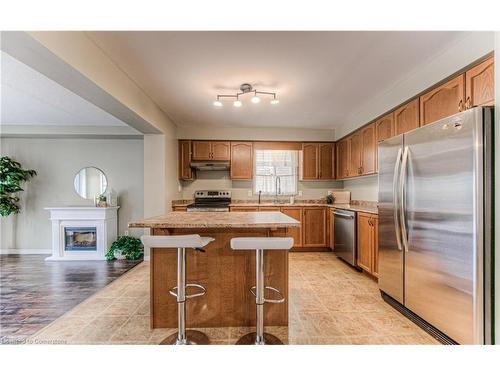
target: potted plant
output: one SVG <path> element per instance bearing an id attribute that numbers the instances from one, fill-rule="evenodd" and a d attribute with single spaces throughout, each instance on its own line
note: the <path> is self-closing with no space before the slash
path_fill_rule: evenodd
<path id="1" fill-rule="evenodd" d="M 128 236 L 119 236 L 113 243 L 109 250 L 105 255 L 107 260 L 121 259 L 134 260 L 140 259 L 143 256 L 144 248 L 140 240 L 134 237 Z"/>
<path id="2" fill-rule="evenodd" d="M 37 174 L 35 170 L 28 170 L 22 169 L 21 164 L 6 156 L 0 158 L 0 215 L 5 217 L 10 215 L 19 213 L 21 209 L 18 203 L 20 199 L 18 195 L 19 192 L 23 191 L 22 184 Z"/>

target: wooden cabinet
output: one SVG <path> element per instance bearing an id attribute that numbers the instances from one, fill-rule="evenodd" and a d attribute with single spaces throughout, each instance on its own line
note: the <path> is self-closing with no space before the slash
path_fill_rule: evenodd
<path id="1" fill-rule="evenodd" d="M 417 98 L 395 110 L 394 115 L 394 122 L 395 136 L 415 129 L 419 127 L 420 122 L 419 117 L 419 98 Z"/>
<path id="2" fill-rule="evenodd" d="M 230 173 L 231 179 L 236 180 L 245 180 L 252 179 L 253 173 L 253 142 L 230 142 L 231 152 L 231 160 Z"/>
<path id="3" fill-rule="evenodd" d="M 193 180 L 193 171 L 190 165 L 191 161 L 192 152 L 191 147 L 191 141 L 187 140 L 181 140 L 178 144 L 178 151 L 179 155 L 178 160 L 179 164 L 178 169 L 178 176 L 180 180 Z"/>
<path id="4" fill-rule="evenodd" d="M 349 149 L 349 160 L 350 160 L 348 176 L 350 177 L 357 176 L 361 174 L 361 156 L 362 144 L 361 133 L 358 131 L 350 136 L 349 139 L 350 146 Z"/>
<path id="5" fill-rule="evenodd" d="M 371 124 L 366 126 L 360 130 L 361 136 L 361 157 L 360 174 L 363 175 L 375 173 L 376 171 L 377 145 L 375 136 L 375 124 Z"/>
<path id="6" fill-rule="evenodd" d="M 459 112 L 465 108 L 464 93 L 465 95 L 464 84 L 465 80 L 464 73 L 425 94 L 420 97 L 420 125 L 423 126 L 431 123 Z"/>
<path id="7" fill-rule="evenodd" d="M 185 206 L 175 206 L 174 208 L 173 206 L 173 211 L 187 211 L 187 207 Z"/>
<path id="8" fill-rule="evenodd" d="M 322 207 L 303 207 L 303 220 L 302 224 L 303 228 L 303 247 L 327 247 L 326 209 Z"/>
<path id="9" fill-rule="evenodd" d="M 346 138 L 338 142 L 336 146 L 336 175 L 338 179 L 345 178 L 349 176 L 349 168 L 350 160 L 349 158 L 350 152 L 349 148 L 350 144 L 349 139 Z"/>
<path id="10" fill-rule="evenodd" d="M 230 150 L 231 152 L 230 142 L 222 141 L 192 141 L 192 160 L 205 160 L 226 161 L 230 161 Z"/>
<path id="11" fill-rule="evenodd" d="M 334 143 L 302 143 L 302 180 L 329 180 L 335 178 L 334 167 L 334 153 L 335 147 Z"/>
<path id="12" fill-rule="evenodd" d="M 297 228 L 286 228 L 286 236 L 293 237 L 294 241 L 294 248 L 299 248 L 303 246 L 302 237 L 302 226 Z M 282 213 L 291 217 L 301 222 L 301 225 L 303 221 L 302 214 L 303 216 L 303 211 L 301 207 L 287 208 L 284 207 L 280 209 Z"/>
<path id="13" fill-rule="evenodd" d="M 376 137 L 378 143 L 384 140 L 392 137 L 395 135 L 394 128 L 394 113 L 391 113 L 377 120 L 375 123 Z"/>
<path id="14" fill-rule="evenodd" d="M 476 106 L 493 105 L 494 103 L 494 58 L 492 57 L 467 71 L 465 75 L 466 98 L 465 103 L 466 109 Z"/>
<path id="15" fill-rule="evenodd" d="M 231 206 L 230 209 L 231 212 L 256 212 L 258 211 L 258 207 L 256 206 Z"/>
<path id="16" fill-rule="evenodd" d="M 378 219 L 377 215 L 360 212 L 357 215 L 357 265 L 367 272 L 375 276 L 378 276 Z"/>
<path id="17" fill-rule="evenodd" d="M 259 209 L 257 210 L 265 212 L 281 211 L 281 207 L 277 206 L 261 206 L 257 208 Z"/>

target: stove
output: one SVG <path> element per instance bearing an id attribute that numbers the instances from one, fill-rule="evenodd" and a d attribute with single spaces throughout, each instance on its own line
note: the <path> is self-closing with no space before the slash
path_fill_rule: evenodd
<path id="1" fill-rule="evenodd" d="M 194 203 L 187 206 L 187 212 L 229 212 L 229 205 L 231 202 L 231 192 L 223 190 L 200 190 L 195 192 L 194 197 Z"/>

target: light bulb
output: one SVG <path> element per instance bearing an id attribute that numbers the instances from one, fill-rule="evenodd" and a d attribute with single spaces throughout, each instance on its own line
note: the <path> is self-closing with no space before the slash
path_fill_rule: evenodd
<path id="1" fill-rule="evenodd" d="M 278 104 L 279 102 L 279 100 L 277 99 L 273 99 L 273 101 L 272 99 L 270 103 L 273 104 Z"/>
<path id="2" fill-rule="evenodd" d="M 213 105 L 217 107 L 219 107 L 223 106 L 223 103 L 221 101 L 217 100 L 213 102 Z"/>
<path id="3" fill-rule="evenodd" d="M 256 96 L 254 96 L 253 98 L 252 96 L 251 102 L 256 104 L 260 102 L 261 101 L 260 97 Z"/>
<path id="4" fill-rule="evenodd" d="M 233 102 L 233 106 L 236 107 L 240 107 L 242 106 L 242 102 L 239 100 L 237 100 Z"/>

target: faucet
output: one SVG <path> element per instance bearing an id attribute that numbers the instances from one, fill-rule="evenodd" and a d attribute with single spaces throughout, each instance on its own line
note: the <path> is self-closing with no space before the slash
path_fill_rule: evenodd
<path id="1" fill-rule="evenodd" d="M 281 183 L 280 178 L 281 177 L 277 176 L 275 182 L 275 198 L 274 203 L 279 203 L 278 194 L 281 194 Z"/>

